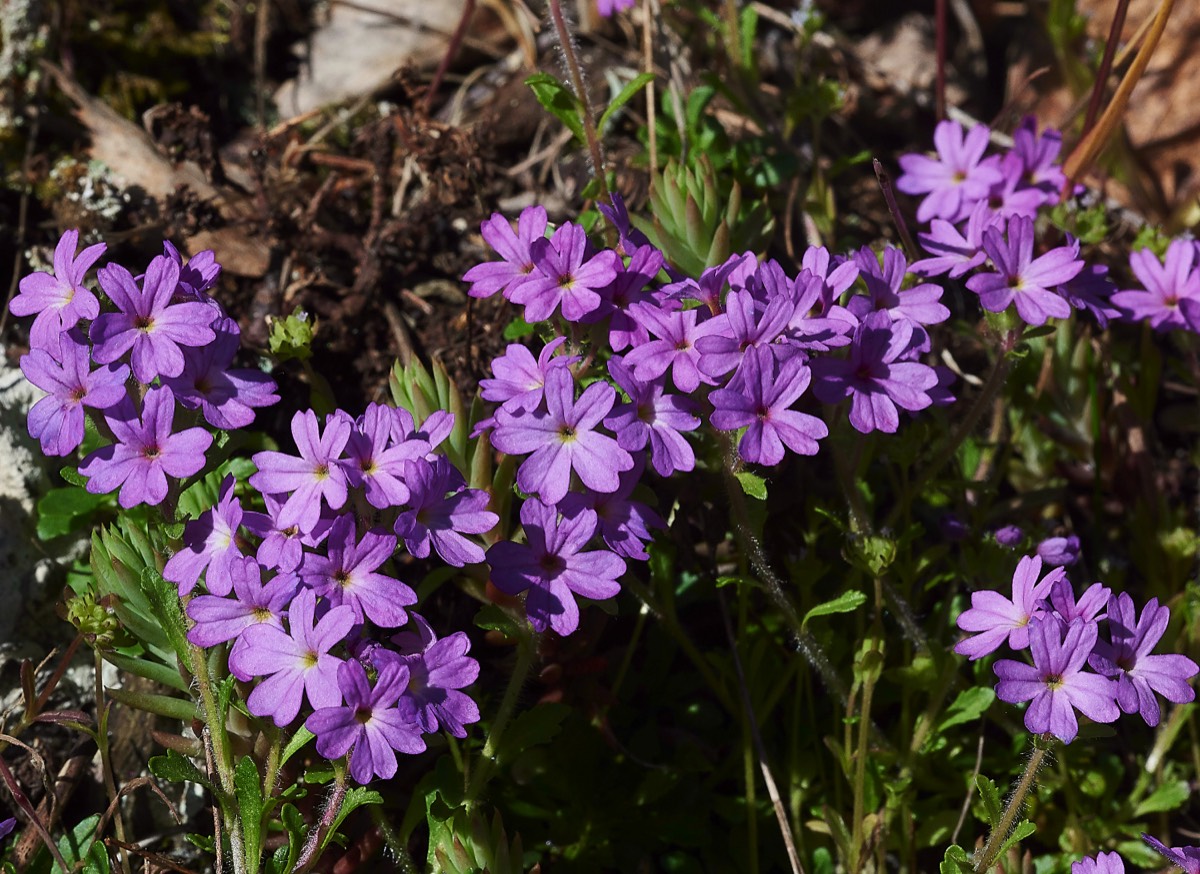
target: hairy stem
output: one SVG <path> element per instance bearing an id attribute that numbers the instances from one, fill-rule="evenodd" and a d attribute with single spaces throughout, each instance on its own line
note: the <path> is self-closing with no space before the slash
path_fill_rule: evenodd
<path id="1" fill-rule="evenodd" d="M 531 635 L 519 641 L 516 663 L 496 716 L 492 723 L 479 761 L 471 775 L 465 796 L 465 805 L 469 808 L 473 806 L 486 785 L 495 766 L 495 759 L 499 744 L 516 707 L 518 698 L 530 672 L 536 648 L 535 642 Z"/>
<path id="2" fill-rule="evenodd" d="M 118 801 L 118 794 L 113 774 L 108 734 L 108 705 L 105 701 L 102 677 L 103 661 L 100 651 L 94 651 L 94 679 L 97 726 L 95 737 L 101 760 L 101 768 L 105 789 L 110 802 L 114 807 L 113 825 L 116 837 L 122 844 L 127 842 L 124 820 Z M 127 850 L 122 852 L 119 857 L 123 874 L 132 874 Z"/>
<path id="3" fill-rule="evenodd" d="M 580 103 L 583 125 L 594 173 L 598 184 L 599 200 L 607 200 L 608 194 L 605 164 L 598 131 L 590 104 L 583 75 L 574 40 L 561 8 L 561 0 L 549 0 L 548 4 L 550 15 L 558 37 L 568 75 L 573 89 Z"/>
<path id="4" fill-rule="evenodd" d="M 999 855 L 1001 846 L 1010 833 L 1016 819 L 1023 809 L 1025 799 L 1033 785 L 1038 771 L 1050 748 L 1047 742 L 1035 738 L 1035 747 L 1017 786 L 1010 797 L 1001 818 L 992 831 L 984 848 L 976 857 L 975 874 L 983 874 L 988 871 Z"/>

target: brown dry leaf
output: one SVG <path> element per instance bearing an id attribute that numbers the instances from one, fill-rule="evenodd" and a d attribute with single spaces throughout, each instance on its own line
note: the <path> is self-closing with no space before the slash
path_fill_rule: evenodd
<path id="1" fill-rule="evenodd" d="M 90 155 L 130 185 L 140 187 L 161 203 L 181 186 L 188 186 L 200 199 L 212 202 L 231 226 L 201 233 L 187 239 L 185 243 L 190 254 L 209 247 L 221 252 L 222 268 L 236 275 L 258 277 L 264 275 L 269 265 L 270 251 L 265 241 L 247 236 L 239 220 L 245 218 L 248 205 L 244 197 L 236 192 L 217 188 L 208 181 L 199 167 L 191 163 L 174 164 L 161 154 L 148 134 L 141 128 L 121 116 L 106 104 L 88 94 L 68 75 L 56 66 L 46 63 L 45 67 L 60 88 L 77 105 L 77 115 L 91 135 Z"/>
<path id="2" fill-rule="evenodd" d="M 419 66 L 436 64 L 446 51 L 449 39 L 464 12 L 465 0 L 367 0 L 361 3 L 332 2 L 328 21 L 315 32 L 304 48 L 307 55 L 306 73 L 282 85 L 273 98 L 283 120 L 298 116 L 324 105 L 370 93 L 388 82 L 396 70 L 407 64 Z"/>
<path id="3" fill-rule="evenodd" d="M 1125 130 L 1141 174 L 1122 185 L 1105 179 L 1105 192 L 1127 205 L 1143 211 L 1160 220 L 1175 218 L 1174 224 L 1191 224 L 1182 213 L 1200 192 L 1197 156 L 1200 152 L 1200 2 L 1177 2 L 1165 31 L 1145 73 L 1134 90 L 1125 115 Z M 1076 98 L 1061 81 L 1055 88 L 1043 87 L 1034 102 L 1022 104 L 1048 124 L 1061 125 Z M 1088 17 L 1088 35 L 1102 44 L 1106 40 L 1118 0 L 1077 0 L 1079 11 Z M 1159 0 L 1131 0 L 1121 37 L 1123 47 L 1159 7 Z M 1028 69 L 1048 62 L 1027 57 L 1010 67 L 1010 94 Z"/>

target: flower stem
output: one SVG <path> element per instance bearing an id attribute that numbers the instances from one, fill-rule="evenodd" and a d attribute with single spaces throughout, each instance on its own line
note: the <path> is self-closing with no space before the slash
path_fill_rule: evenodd
<path id="1" fill-rule="evenodd" d="M 113 774 L 108 733 L 108 705 L 105 701 L 102 678 L 103 662 L 101 654 L 97 649 L 94 653 L 94 678 L 97 719 L 96 741 L 101 760 L 101 769 L 106 792 L 114 808 L 113 824 L 116 837 L 123 845 L 127 841 L 123 816 L 118 800 L 119 796 L 117 791 Z M 120 855 L 121 871 L 125 874 L 131 874 L 128 850 L 123 850 Z"/>
<path id="2" fill-rule="evenodd" d="M 526 636 L 518 644 L 517 660 L 496 716 L 491 726 L 478 764 L 471 775 L 465 796 L 464 805 L 469 809 L 473 806 L 491 776 L 499 743 L 516 707 L 517 700 L 531 669 L 536 647 L 532 636 Z"/>
<path id="3" fill-rule="evenodd" d="M 976 874 L 984 874 L 996 860 L 1004 841 L 1010 833 L 1018 814 L 1022 811 L 1025 799 L 1033 785 L 1038 771 L 1050 748 L 1049 743 L 1041 739 L 1035 739 L 1035 746 L 1025 769 L 1016 788 L 1010 797 L 1001 818 L 992 831 L 984 848 L 978 855 L 974 870 Z"/>
<path id="4" fill-rule="evenodd" d="M 561 0 L 549 0 L 548 5 L 550 15 L 558 37 L 568 75 L 579 102 L 583 125 L 595 177 L 598 182 L 598 200 L 607 200 L 608 194 L 605 165 L 599 135 L 588 97 L 585 83 L 574 40 L 561 8 Z"/>

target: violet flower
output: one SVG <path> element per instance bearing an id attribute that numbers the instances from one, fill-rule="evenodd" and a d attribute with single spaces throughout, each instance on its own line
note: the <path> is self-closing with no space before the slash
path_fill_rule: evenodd
<path id="1" fill-rule="evenodd" d="M 415 707 L 403 694 L 409 680 L 409 668 L 398 661 L 385 664 L 379 671 L 374 688 L 370 686 L 365 669 L 357 660 L 352 659 L 341 663 L 337 671 L 336 684 L 345 703 L 321 707 L 308 717 L 304 726 L 317 736 L 316 747 L 320 754 L 330 760 L 339 758 L 353 747 L 349 768 L 351 777 L 360 784 L 366 784 L 376 777 L 390 780 L 398 770 L 396 751 L 411 754 L 423 752 L 426 746 L 415 720 Z"/>
<path id="2" fill-rule="evenodd" d="M 1064 639 L 1058 622 L 1034 618 L 1029 625 L 1029 642 L 1034 664 L 1005 659 L 996 662 L 993 669 L 1000 680 L 996 687 L 997 696 L 1010 703 L 1031 702 L 1024 719 L 1027 730 L 1040 734 L 1049 732 L 1065 743 L 1070 743 L 1078 733 L 1076 709 L 1094 721 L 1106 723 L 1115 721 L 1120 713 L 1115 700 L 1113 684 L 1104 677 L 1082 670 L 1097 640 L 1098 626 L 1094 623 L 1075 622 L 1068 627 Z"/>
<path id="3" fill-rule="evenodd" d="M 800 455 L 815 455 L 819 449 L 818 440 L 828 437 L 828 429 L 822 419 L 791 409 L 811 382 L 811 373 L 800 354 L 795 354 L 779 363 L 768 349 L 751 347 L 747 350 L 740 369 L 727 388 L 713 391 L 709 397 L 714 409 L 710 419 L 714 427 L 727 431 L 747 427 L 738 445 L 739 454 L 747 461 L 768 465 L 778 464 L 785 456 L 785 446 Z"/>
<path id="4" fill-rule="evenodd" d="M 533 453 L 521 463 L 516 482 L 526 493 L 539 495 L 544 501 L 553 504 L 561 500 L 569 488 L 571 473 L 576 472 L 587 487 L 607 492 L 617 489 L 619 472 L 633 467 L 633 459 L 614 439 L 595 430 L 612 408 L 616 398 L 615 390 L 605 382 L 592 383 L 575 401 L 573 378 L 567 368 L 556 368 L 547 373 L 545 389 L 546 411 L 514 415 L 502 408 L 496 414 L 497 426 L 492 437 L 493 446 L 510 456 Z"/>
<path id="5" fill-rule="evenodd" d="M 599 290 L 616 279 L 619 256 L 611 250 L 604 250 L 589 258 L 587 254 L 588 243 L 586 233 L 582 227 L 568 222 L 558 228 L 550 239 L 536 239 L 529 248 L 537 271 L 508 294 L 510 301 L 525 306 L 524 318 L 529 322 L 534 323 L 549 319 L 560 306 L 562 317 L 569 322 L 577 322 L 601 305 Z"/>
<path id="6" fill-rule="evenodd" d="M 632 499 L 632 494 L 641 480 L 644 467 L 644 455 L 638 455 L 634 468 L 621 474 L 619 489 L 607 494 L 593 491 L 568 493 L 558 507 L 564 515 L 572 516 L 582 509 L 593 510 L 597 516 L 599 536 L 607 547 L 619 556 L 644 562 L 650 558 L 646 547 L 653 538 L 652 529 L 664 530 L 667 524 L 657 513 L 644 503 Z"/>
<path id="7" fill-rule="evenodd" d="M 1043 194 L 1046 203 L 1055 203 L 1067 180 L 1057 161 L 1062 144 L 1062 135 L 1058 130 L 1047 128 L 1038 134 L 1036 117 L 1029 115 L 1024 118 L 1013 134 L 1014 144 L 1011 154 L 1017 157 L 1022 169 L 1021 184 L 1034 188 Z"/>
<path id="8" fill-rule="evenodd" d="M 91 372 L 89 349 L 80 336 L 68 332 L 60 340 L 58 359 L 42 348 L 35 348 L 20 359 L 21 371 L 30 382 L 50 394 L 36 402 L 28 413 L 28 429 L 31 436 L 40 442 L 43 453 L 49 456 L 67 456 L 82 444 L 85 434 L 85 406 L 104 411 L 115 406 L 127 396 L 125 384 L 129 374 L 128 366 L 107 365 Z"/>
<path id="9" fill-rule="evenodd" d="M 1111 592 L 1108 587 L 1098 582 L 1091 585 L 1078 600 L 1075 599 L 1073 587 L 1068 579 L 1063 577 L 1054 582 L 1050 590 L 1049 601 L 1052 610 L 1050 614 L 1060 621 L 1064 628 L 1076 621 L 1094 622 L 1107 617 L 1106 610 Z"/>
<path id="10" fill-rule="evenodd" d="M 618 356 L 609 361 L 608 369 L 614 380 L 629 396 L 630 402 L 621 404 L 604 419 L 604 426 L 617 435 L 618 446 L 630 453 L 636 452 L 650 445 L 653 468 L 662 476 L 668 476 L 677 471 L 691 471 L 695 464 L 694 450 L 682 434 L 699 428 L 700 419 L 694 415 L 695 405 L 688 397 L 664 393 L 663 377 L 648 383 L 640 382 Z"/>
<path id="11" fill-rule="evenodd" d="M 494 528 L 500 518 L 488 509 L 490 495 L 485 491 L 467 488 L 462 476 L 449 460 L 438 455 L 432 462 L 422 459 L 407 463 L 405 479 L 411 490 L 409 508 L 399 515 L 395 524 L 395 532 L 412 555 L 418 558 L 427 558 L 432 547 L 447 564 L 457 567 L 484 562 L 484 550 L 479 544 L 463 535 L 484 533 Z"/>
<path id="12" fill-rule="evenodd" d="M 376 571 L 391 557 L 396 548 L 396 537 L 376 529 L 368 531 L 357 540 L 355 519 L 352 514 L 342 514 L 334 523 L 325 544 L 327 555 L 306 553 L 299 572 L 304 582 L 334 605 L 349 605 L 359 623 L 365 618 L 382 627 L 391 628 L 406 624 L 408 615 L 403 607 L 417 603 L 417 595 L 406 583 Z"/>
<path id="13" fill-rule="evenodd" d="M 263 497 L 267 513 L 248 511 L 243 516 L 243 526 L 257 537 L 262 538 L 256 554 L 256 560 L 265 568 L 273 568 L 285 573 L 293 571 L 300 566 L 304 546 L 315 547 L 326 538 L 334 520 L 326 514 L 321 515 L 316 526 L 309 533 L 301 532 L 298 525 L 280 526 L 277 521 L 285 502 L 283 497 L 265 493 Z"/>
<path id="14" fill-rule="evenodd" d="M 405 479 L 405 464 L 430 452 L 429 442 L 419 439 L 395 439 L 396 424 L 392 407 L 371 403 L 356 421 L 348 439 L 340 465 L 351 487 L 363 489 L 366 500 L 373 508 L 384 509 L 403 506 L 409 499 L 410 491 Z"/>
<path id="15" fill-rule="evenodd" d="M 506 540 L 496 543 L 487 552 L 487 561 L 492 569 L 491 580 L 496 587 L 510 595 L 516 595 L 527 591 L 526 612 L 533 627 L 540 632 L 549 627 L 564 637 L 575 631 L 579 622 L 579 610 L 575 595 L 601 600 L 613 597 L 621 590 L 617 581 L 626 571 L 625 561 L 606 550 L 583 551 L 597 528 L 596 512 L 584 509 L 560 519 L 556 508 L 536 499 L 529 499 L 522 505 L 520 513 L 527 543 L 521 544 Z"/>
<path id="16" fill-rule="evenodd" d="M 982 246 L 984 230 L 993 225 L 995 221 L 984 202 L 980 202 L 972 211 L 962 233 L 951 223 L 941 219 L 932 219 L 930 233 L 919 233 L 918 238 L 922 246 L 932 256 L 913 263 L 910 268 L 913 273 L 923 276 L 932 277 L 946 274 L 956 280 L 985 262 L 987 255 Z"/>
<path id="17" fill-rule="evenodd" d="M 215 334 L 211 327 L 215 314 L 210 306 L 197 302 L 171 303 L 179 278 L 179 268 L 168 256 L 158 256 L 150 262 L 140 288 L 128 270 L 117 264 L 109 264 L 98 272 L 99 284 L 120 311 L 115 313 L 101 313 L 91 324 L 90 335 L 95 346 L 93 356 L 98 363 L 112 363 L 130 351 L 133 374 L 141 383 L 150 384 L 156 376 L 173 377 L 182 374 L 185 361 L 180 346 L 202 346 L 214 342 Z"/>
<path id="18" fill-rule="evenodd" d="M 240 557 L 231 562 L 230 571 L 235 598 L 212 595 L 200 595 L 188 601 L 186 611 L 195 624 L 188 632 L 188 640 L 195 645 L 206 648 L 237 638 L 247 629 L 258 624 L 268 624 L 282 631 L 282 619 L 285 609 L 295 597 L 299 588 L 299 579 L 293 574 L 278 574 L 264 586 L 261 581 L 261 567 L 252 557 Z"/>
<path id="19" fill-rule="evenodd" d="M 1041 603 L 1049 594 L 1053 586 L 1067 574 L 1062 567 L 1051 570 L 1039 583 L 1042 566 L 1041 557 L 1025 556 L 1019 562 L 1012 579 L 1012 598 L 1008 599 L 996 591 L 982 590 L 972 593 L 970 608 L 959 615 L 956 623 L 961 630 L 974 633 L 954 646 L 954 651 L 974 661 L 993 652 L 1006 641 L 1013 650 L 1022 650 L 1029 646 L 1029 622 L 1045 613 Z"/>
<path id="20" fill-rule="evenodd" d="M 698 369 L 700 353 L 695 344 L 700 338 L 719 332 L 724 326 L 711 319 L 698 324 L 699 309 L 666 311 L 648 302 L 631 307 L 631 313 L 655 338 L 638 346 L 624 356 L 625 365 L 633 368 L 638 379 L 648 382 L 671 370 L 674 384 L 681 392 L 693 393 L 701 383 L 713 384 L 714 380 L 703 375 Z"/>
<path id="21" fill-rule="evenodd" d="M 1100 852 L 1094 857 L 1086 857 L 1071 864 L 1071 874 L 1125 874 L 1125 869 L 1123 861 L 1117 853 L 1113 852 L 1109 853 Z"/>
<path id="22" fill-rule="evenodd" d="M 720 377 L 737 368 L 748 348 L 767 346 L 776 340 L 784 333 L 797 310 L 797 304 L 786 296 L 775 297 L 764 307 L 760 306 L 749 291 L 744 290 L 729 293 L 726 299 L 724 312 L 709 321 L 721 327 L 695 341 L 696 347 L 700 354 L 699 366 L 701 371 L 711 377 Z"/>
<path id="23" fill-rule="evenodd" d="M 470 649 L 470 640 L 464 632 L 457 632 L 439 640 L 424 619 L 414 613 L 412 619 L 418 633 L 397 634 L 392 641 L 398 644 L 414 639 L 415 645 L 399 654 L 384 650 L 379 651 L 379 662 L 397 658 L 408 667 L 410 677 L 406 695 L 416 706 L 416 723 L 428 734 L 444 729 L 457 738 L 466 738 L 466 725 L 478 722 L 481 716 L 478 707 L 472 698 L 459 690 L 474 683 L 479 673 L 479 663 L 467 655 Z"/>
<path id="24" fill-rule="evenodd" d="M 87 272 L 106 250 L 106 243 L 91 245 L 76 256 L 79 232 L 76 228 L 64 232 L 56 246 L 53 259 L 53 274 L 36 272 L 23 277 L 19 284 L 19 293 L 9 304 L 10 311 L 17 316 L 36 316 L 30 330 L 30 348 L 43 350 L 53 356 L 59 356 L 60 336 L 81 321 L 95 319 L 99 313 L 99 301 L 92 292 L 83 287 L 83 279 Z"/>
<path id="25" fill-rule="evenodd" d="M 850 423 L 862 434 L 876 430 L 894 434 L 899 428 L 899 407 L 913 412 L 924 409 L 933 403 L 928 391 L 938 385 L 938 377 L 934 369 L 920 363 L 901 360 L 909 353 L 916 328 L 909 320 L 892 321 L 887 312 L 871 313 L 857 328 L 847 359 L 821 358 L 812 361 L 811 368 L 815 378 L 814 395 L 824 403 L 835 403 L 846 397 L 851 397 Z"/>
<path id="26" fill-rule="evenodd" d="M 273 405 L 279 401 L 274 381 L 266 374 L 257 370 L 230 368 L 240 344 L 240 330 L 234 320 L 220 316 L 212 325 L 215 336 L 213 342 L 185 352 L 183 371 L 176 377 L 163 377 L 162 382 L 171 387 L 181 405 L 190 409 L 200 408 L 207 422 L 214 427 L 226 430 L 233 430 L 251 425 L 255 418 L 254 409 Z"/>
<path id="27" fill-rule="evenodd" d="M 1179 847 L 1169 848 L 1161 842 L 1147 834 L 1143 833 L 1142 838 L 1146 844 L 1170 861 L 1174 865 L 1183 869 L 1186 874 L 1200 874 L 1200 847 Z"/>
<path id="28" fill-rule="evenodd" d="M 1177 654 L 1150 654 L 1165 633 L 1171 612 L 1154 597 L 1147 603 L 1139 620 L 1132 598 L 1126 593 L 1110 597 L 1108 604 L 1108 626 L 1112 642 L 1099 641 L 1089 663 L 1098 673 L 1115 679 L 1115 691 L 1118 703 L 1125 713 L 1140 713 L 1145 722 L 1152 727 L 1159 723 L 1160 709 L 1155 692 L 1175 704 L 1193 701 L 1196 693 L 1188 681 L 1200 671 L 1196 663 L 1186 656 Z"/>
<path id="29" fill-rule="evenodd" d="M 78 471 L 89 479 L 85 489 L 95 494 L 109 493 L 120 486 L 118 504 L 127 509 L 142 503 L 157 505 L 166 497 L 168 489 L 167 476 L 183 479 L 197 473 L 205 464 L 204 454 L 212 443 L 213 435 L 198 426 L 173 434 L 171 429 L 175 411 L 175 401 L 169 387 L 150 388 L 145 397 L 141 418 L 128 397 L 106 414 L 105 419 L 118 442 L 95 451 L 85 458 Z"/>
<path id="30" fill-rule="evenodd" d="M 981 163 L 989 138 L 989 128 L 978 124 L 964 135 L 962 125 L 945 119 L 935 127 L 934 137 L 937 159 L 917 154 L 904 155 L 898 160 L 903 171 L 896 181 L 897 189 L 908 194 L 927 194 L 917 210 L 918 221 L 925 223 L 934 218 L 942 218 L 952 222 L 960 220 L 975 202 L 986 198 L 991 186 L 1001 179 L 1000 173 L 994 168 Z"/>
<path id="31" fill-rule="evenodd" d="M 539 205 L 525 208 L 518 217 L 518 230 L 514 232 L 508 220 L 498 212 L 482 223 L 481 232 L 484 239 L 504 260 L 497 262 L 488 262 L 474 266 L 464 274 L 463 280 L 472 284 L 468 292 L 471 297 L 482 298 L 490 297 L 500 290 L 507 298 L 529 278 L 535 269 L 530 247 L 535 240 L 543 239 L 547 225 L 547 214 L 545 208 Z"/>
<path id="32" fill-rule="evenodd" d="M 278 527 L 285 529 L 295 524 L 304 533 L 312 531 L 320 520 L 322 502 L 334 510 L 340 509 L 347 500 L 347 480 L 339 460 L 352 432 L 352 423 L 344 414 L 328 416 L 322 434 L 314 411 L 296 411 L 291 423 L 291 431 L 299 452 L 299 458 L 275 450 L 256 453 L 252 459 L 259 470 L 249 478 L 250 485 L 264 493 L 279 494 L 291 493 L 282 507 L 276 520 Z"/>
<path id="33" fill-rule="evenodd" d="M 1030 326 L 1041 326 L 1050 318 L 1067 318 L 1072 311 L 1069 303 L 1050 289 L 1068 282 L 1081 272 L 1085 263 L 1078 258 L 1078 243 L 1053 249 L 1037 258 L 1033 259 L 1034 227 L 1032 219 L 1016 215 L 1007 221 L 1007 239 L 998 227 L 991 227 L 984 232 L 984 247 L 996 268 L 996 272 L 986 272 L 969 277 L 967 287 L 978 294 L 983 308 L 991 312 L 1002 312 L 1015 300 L 1018 314 Z"/>
<path id="34" fill-rule="evenodd" d="M 237 540 L 237 532 L 242 522 L 243 512 L 240 501 L 234 494 L 236 482 L 230 474 L 222 482 L 216 503 L 197 519 L 187 522 L 183 534 L 183 548 L 173 554 L 163 569 L 163 579 L 178 584 L 178 594 L 182 598 L 193 590 L 202 574 L 206 572 L 205 581 L 207 590 L 213 595 L 226 596 L 233 588 L 232 568 L 242 557 Z"/>
<path id="35" fill-rule="evenodd" d="M 847 309 L 861 320 L 875 311 L 886 311 L 893 320 L 906 319 L 917 325 L 925 326 L 940 323 L 949 318 L 950 310 L 940 302 L 942 291 L 940 286 L 930 283 L 922 283 L 907 289 L 902 288 L 907 270 L 907 261 L 902 251 L 890 246 L 884 249 L 882 266 L 873 251 L 865 246 L 853 256 L 859 270 L 859 275 L 866 285 L 868 297 L 854 296 L 846 304 Z"/>
<path id="36" fill-rule="evenodd" d="M 491 365 L 493 378 L 481 380 L 479 384 L 483 399 L 505 406 L 511 413 L 532 412 L 542 404 L 546 375 L 551 368 L 566 367 L 578 359 L 574 356 L 555 356 L 556 351 L 566 342 L 566 337 L 558 337 L 545 345 L 535 361 L 529 349 L 524 344 L 509 344 L 504 355 L 494 358 Z"/>
<path id="37" fill-rule="evenodd" d="M 330 654 L 330 650 L 344 639 L 356 623 L 355 611 L 347 605 L 333 607 L 315 623 L 316 595 L 311 589 L 302 587 L 288 609 L 289 633 L 264 622 L 247 628 L 240 639 L 246 643 L 234 648 L 229 657 L 229 669 L 239 680 L 248 681 L 258 676 L 267 677 L 249 694 L 247 707 L 255 716 L 271 716 L 277 726 L 284 727 L 291 723 L 299 712 L 305 693 L 314 708 L 338 706 L 341 702 L 337 679 L 342 660 Z"/>
<path id="38" fill-rule="evenodd" d="M 1181 307 L 1183 301 L 1193 301 L 1200 305 L 1200 268 L 1197 264 L 1198 247 L 1195 241 L 1178 238 L 1171 242 L 1161 263 L 1151 249 L 1141 249 L 1130 254 L 1130 267 L 1144 288 L 1118 291 L 1110 297 L 1110 303 L 1125 312 L 1131 320 L 1148 321 L 1154 329 L 1161 331 L 1190 327 Z"/>

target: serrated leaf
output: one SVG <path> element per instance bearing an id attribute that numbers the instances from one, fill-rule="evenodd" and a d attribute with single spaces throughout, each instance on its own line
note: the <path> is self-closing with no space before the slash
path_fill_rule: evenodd
<path id="1" fill-rule="evenodd" d="M 1161 785 L 1149 796 L 1141 801 L 1135 809 L 1134 814 L 1135 818 L 1152 813 L 1166 812 L 1174 810 L 1181 806 L 1187 801 L 1191 794 L 1186 780 L 1174 780 Z"/>
<path id="2" fill-rule="evenodd" d="M 655 77 L 649 72 L 644 72 L 639 74 L 621 89 L 601 115 L 598 124 L 598 129 L 602 133 L 606 130 L 606 126 L 613 116 L 618 111 Z"/>
<path id="3" fill-rule="evenodd" d="M 539 103 L 549 112 L 565 124 L 581 144 L 586 144 L 581 104 L 572 90 L 553 76 L 543 71 L 526 78 L 525 84 L 530 87 Z"/>
<path id="4" fill-rule="evenodd" d="M 561 724 L 571 710 L 568 705 L 557 703 L 545 703 L 536 705 L 518 716 L 503 735 L 496 751 L 497 762 L 510 762 L 527 749 L 547 742 L 557 735 L 561 728 Z"/>
<path id="5" fill-rule="evenodd" d="M 867 597 L 863 592 L 856 590 L 850 590 L 837 598 L 814 607 L 807 612 L 802 621 L 802 627 L 806 626 L 809 620 L 815 617 L 836 614 L 852 612 L 867 601 Z"/>
<path id="6" fill-rule="evenodd" d="M 281 766 L 285 763 L 316 736 L 302 725 L 301 725 L 283 749 L 280 761 Z"/>
<path id="7" fill-rule="evenodd" d="M 148 763 L 148 768 L 153 775 L 161 779 L 174 783 L 182 783 L 189 782 L 211 788 L 209 780 L 190 759 L 173 750 L 168 750 L 165 755 L 151 757 Z"/>
<path id="8" fill-rule="evenodd" d="M 998 858 L 1006 854 L 1008 850 L 1017 845 L 1018 843 L 1036 832 L 1036 826 L 1031 821 L 1022 819 L 1015 827 L 1001 846 Z"/>
<path id="9" fill-rule="evenodd" d="M 64 860 L 73 870 L 78 870 L 81 862 L 83 871 L 98 874 L 109 874 L 110 869 L 107 855 L 103 843 L 96 840 L 95 831 L 100 820 L 100 815 L 96 814 L 81 821 L 67 834 L 60 838 L 57 844 L 58 849 Z M 51 869 L 57 874 L 63 871 L 56 861 Z"/>
<path id="10" fill-rule="evenodd" d="M 741 471 L 735 475 L 740 484 L 745 494 L 758 500 L 767 500 L 767 489 L 765 479 L 748 471 Z"/>
<path id="11" fill-rule="evenodd" d="M 948 709 L 945 716 L 938 725 L 935 733 L 940 733 L 953 726 L 978 719 L 989 708 L 996 698 L 993 688 L 980 686 L 961 691 Z"/>
<path id="12" fill-rule="evenodd" d="M 1001 818 L 1003 811 L 1001 798 L 996 782 L 985 776 L 977 775 L 975 781 L 982 800 L 989 825 L 994 828 Z"/>
<path id="13" fill-rule="evenodd" d="M 359 807 L 374 804 L 382 804 L 384 799 L 379 792 L 360 786 L 356 786 L 348 791 L 339 810 L 321 843 L 321 852 L 325 849 L 336 834 L 339 826 L 349 814 Z"/>

